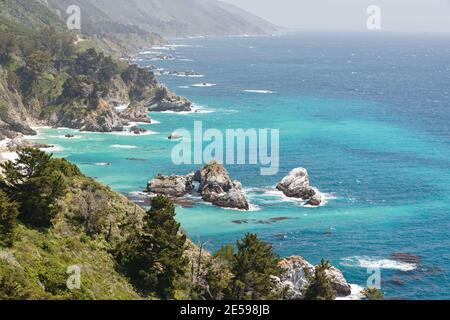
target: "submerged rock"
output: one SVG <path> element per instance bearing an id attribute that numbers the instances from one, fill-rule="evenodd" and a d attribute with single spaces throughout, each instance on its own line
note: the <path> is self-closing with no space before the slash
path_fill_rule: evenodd
<path id="1" fill-rule="evenodd" d="M 318 206 L 322 204 L 324 200 L 323 195 L 317 189 L 310 186 L 309 176 L 307 170 L 303 168 L 296 168 L 290 172 L 287 176 L 283 178 L 281 182 L 277 185 L 277 189 L 283 192 L 287 197 L 298 198 L 307 201 L 306 204 L 312 206 Z"/>

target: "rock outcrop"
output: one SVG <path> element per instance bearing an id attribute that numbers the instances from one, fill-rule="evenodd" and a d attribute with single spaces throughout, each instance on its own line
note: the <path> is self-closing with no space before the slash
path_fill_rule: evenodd
<path id="1" fill-rule="evenodd" d="M 100 99 L 96 110 L 90 113 L 87 117 L 83 126 L 81 127 L 81 131 L 107 132 L 119 131 L 123 131 L 123 125 L 122 121 L 113 108 L 107 104 L 104 100 Z"/>
<path id="2" fill-rule="evenodd" d="M 171 176 L 167 176 L 159 175 L 155 177 L 155 178 L 148 182 L 146 192 L 163 195 L 171 197 L 181 197 L 186 195 L 193 190 L 192 176 L 177 176 L 175 175 Z"/>
<path id="3" fill-rule="evenodd" d="M 134 122 L 151 123 L 151 119 L 149 115 L 147 114 L 149 113 L 147 108 L 146 108 L 142 102 L 132 102 L 126 109 L 120 113 L 120 117 L 125 120 L 127 121 Z"/>
<path id="4" fill-rule="evenodd" d="M 294 300 L 301 299 L 304 291 L 308 286 L 311 280 L 314 277 L 315 267 L 302 257 L 298 256 L 291 256 L 280 261 L 279 265 L 283 271 L 281 277 L 274 277 L 278 288 L 287 290 L 289 298 Z M 345 279 L 341 271 L 334 267 L 329 268 L 331 269 L 326 270 L 326 274 L 334 290 L 337 297 L 345 297 L 351 295 L 351 288 Z"/>
<path id="5" fill-rule="evenodd" d="M 328 279 L 329 279 L 337 297 L 343 297 L 347 296 L 351 294 L 351 288 L 349 284 L 348 284 L 341 271 L 334 267 L 329 268 L 331 269 L 326 270 L 326 274 Z"/>
<path id="6" fill-rule="evenodd" d="M 201 196 L 203 201 L 208 202 L 220 207 L 244 210 L 249 210 L 249 204 L 244 193 L 240 182 L 231 180 L 228 173 L 225 169 L 224 166 L 217 162 L 212 162 L 201 169 L 185 176 L 165 176 L 159 175 L 149 181 L 145 192 L 164 195 L 172 197 L 182 197 L 192 192 L 194 192 Z M 198 190 L 195 190 L 194 183 L 199 183 Z"/>
<path id="7" fill-rule="evenodd" d="M 144 105 L 151 111 L 160 112 L 168 111 L 177 112 L 188 112 L 192 111 L 192 104 L 187 98 L 178 96 L 174 93 L 170 91 L 164 86 L 160 85 L 158 91 L 155 96 L 148 99 L 144 101 Z"/>
<path id="8" fill-rule="evenodd" d="M 35 131 L 31 129 L 29 125 L 30 121 L 28 117 L 29 114 L 24 106 L 20 95 L 17 90 L 8 85 L 7 76 L 8 71 L 4 70 L 0 67 L 0 140 L 7 138 L 14 138 L 21 134 L 30 135 L 36 135 Z"/>
<path id="9" fill-rule="evenodd" d="M 317 189 L 310 186 L 309 176 L 307 170 L 303 168 L 296 168 L 289 173 L 277 186 L 277 189 L 281 191 L 288 197 L 296 198 L 300 199 L 305 200 L 307 205 L 315 206 L 319 206 L 323 203 L 324 199 L 323 195 Z"/>
<path id="10" fill-rule="evenodd" d="M 195 174 L 194 180 L 200 183 L 198 192 L 200 193 L 204 201 L 212 203 L 217 206 L 245 210 L 249 210 L 249 204 L 242 189 L 242 186 L 240 182 L 231 180 L 228 173 L 222 164 L 214 161 L 204 167 Z"/>

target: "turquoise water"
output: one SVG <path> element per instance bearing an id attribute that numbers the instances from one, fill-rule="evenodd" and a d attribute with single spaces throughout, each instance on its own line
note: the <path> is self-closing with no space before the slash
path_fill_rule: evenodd
<path id="1" fill-rule="evenodd" d="M 171 163 L 170 153 L 174 144 L 166 138 L 173 130 L 184 127 L 192 131 L 194 121 L 201 120 L 205 129 L 267 128 L 280 129 L 280 172 L 274 176 L 260 176 L 258 166 L 227 166 L 231 175 L 242 182 L 254 209 L 248 213 L 222 209 L 200 204 L 190 208 L 177 208 L 177 218 L 195 241 L 208 241 L 211 251 L 226 243 L 232 243 L 248 232 L 257 232 L 263 239 L 272 243 L 280 256 L 302 255 L 315 264 L 325 257 L 342 269 L 349 282 L 364 286 L 368 277 L 367 266 L 381 266 L 382 288 L 388 298 L 417 299 L 448 299 L 450 295 L 449 265 L 450 259 L 450 145 L 449 141 L 450 101 L 450 38 L 433 36 L 339 35 L 312 34 L 266 38 L 229 38 L 184 40 L 172 51 L 163 51 L 175 56 L 177 60 L 149 62 L 170 70 L 185 71 L 192 70 L 204 74 L 204 78 L 161 76 L 160 80 L 201 107 L 201 112 L 188 114 L 154 113 L 151 117 L 160 123 L 142 126 L 156 133 L 144 136 L 130 136 L 114 134 L 76 133 L 74 139 L 63 138 L 70 130 L 41 129 L 40 139 L 58 146 L 54 153 L 77 163 L 86 174 L 96 178 L 118 191 L 126 193 L 144 190 L 148 179 L 157 174 L 184 174 L 199 166 L 177 166 Z M 308 168 L 313 185 L 329 195 L 327 205 L 317 208 L 306 208 L 277 194 L 273 189 L 277 182 L 292 169 L 300 166 Z M 421 257 L 421 262 L 417 265 L 399 262 L 392 259 L 393 253 L 409 253 Z M 203 82 L 217 84 L 211 87 L 196 87 L 191 85 Z M 264 90 L 273 93 L 251 93 L 243 90 Z"/>

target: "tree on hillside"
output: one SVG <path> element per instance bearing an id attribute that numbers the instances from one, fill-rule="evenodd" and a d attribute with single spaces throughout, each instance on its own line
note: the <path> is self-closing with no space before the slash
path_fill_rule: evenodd
<path id="1" fill-rule="evenodd" d="M 64 166 L 68 166 L 63 170 L 67 172 L 73 171 L 75 172 L 73 168 L 64 162 L 51 159 L 51 156 L 39 150 L 31 148 L 27 148 L 18 152 L 18 159 L 14 162 L 9 161 L 1 165 L 4 173 L 4 179 L 3 188 L 10 198 L 18 203 L 20 212 L 19 219 L 25 223 L 38 228 L 46 228 L 51 226 L 51 222 L 58 212 L 57 199 L 65 194 L 66 185 L 62 171 Z"/>
<path id="2" fill-rule="evenodd" d="M 0 246 L 6 247 L 10 247 L 16 239 L 16 234 L 17 220 L 19 213 L 18 204 L 10 200 L 8 196 L 4 191 L 0 191 Z"/>
<path id="3" fill-rule="evenodd" d="M 304 300 L 333 300 L 336 298 L 335 293 L 332 287 L 331 283 L 326 274 L 326 270 L 331 269 L 331 265 L 328 261 L 322 260 L 320 264 L 315 267 L 315 273 L 314 277 L 306 289 L 303 295 Z"/>
<path id="4" fill-rule="evenodd" d="M 173 298 L 174 294 L 176 280 L 185 273 L 188 261 L 184 256 L 186 237 L 179 232 L 180 224 L 175 221 L 175 205 L 167 198 L 162 196 L 158 196 L 153 199 L 151 208 L 144 219 L 144 225 L 142 231 L 138 231 L 133 234 L 118 247 L 116 255 L 118 263 L 123 272 L 131 279 L 136 288 L 146 295 L 150 295 L 154 293 L 159 297 L 165 299 Z"/>
<path id="5" fill-rule="evenodd" d="M 7 32 L 3 33 L 4 32 L 0 33 L 0 65 L 7 64 L 10 62 L 14 53 L 17 49 L 17 45 L 15 36 L 12 34 Z"/>
<path id="6" fill-rule="evenodd" d="M 365 288 L 362 292 L 362 293 L 367 300 L 384 300 L 384 295 L 381 290 L 374 288 Z"/>
<path id="7" fill-rule="evenodd" d="M 257 234 L 248 234 L 241 240 L 237 241 L 237 251 L 234 255 L 231 270 L 233 277 L 231 282 L 230 291 L 227 298 L 231 299 L 242 300 L 248 299 L 257 300 L 266 299 L 270 297 L 275 287 L 275 283 L 272 276 L 278 276 L 281 272 L 278 266 L 279 259 L 274 252 L 271 245 L 258 239 Z"/>

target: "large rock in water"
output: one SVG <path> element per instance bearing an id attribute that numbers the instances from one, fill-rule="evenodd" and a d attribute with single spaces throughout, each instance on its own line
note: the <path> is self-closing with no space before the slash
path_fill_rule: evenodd
<path id="1" fill-rule="evenodd" d="M 184 196 L 189 193 L 193 190 L 192 177 L 188 176 L 165 176 L 159 175 L 155 177 L 155 178 L 148 182 L 146 192 L 150 192 L 156 194 L 164 195 L 172 197 L 180 197 Z"/>
<path id="2" fill-rule="evenodd" d="M 149 192 L 173 197 L 182 197 L 194 191 L 198 193 L 204 201 L 209 202 L 220 207 L 244 210 L 249 210 L 249 204 L 242 189 L 241 182 L 231 180 L 228 173 L 223 166 L 217 162 L 212 162 L 199 170 L 185 176 L 165 176 L 159 175 L 150 181 L 145 192 Z M 194 182 L 199 183 L 198 190 L 194 190 Z"/>
<path id="3" fill-rule="evenodd" d="M 144 104 L 150 111 L 161 112 L 165 111 L 182 112 L 188 112 L 192 111 L 192 104 L 187 98 L 178 96 L 174 93 L 170 91 L 164 86 L 160 86 L 158 91 L 155 96 L 150 99 L 145 100 Z"/>
<path id="4" fill-rule="evenodd" d="M 279 265 L 283 271 L 281 277 L 274 277 L 277 283 L 278 288 L 288 289 L 288 294 L 290 299 L 301 299 L 303 290 L 307 288 L 310 283 L 310 279 L 314 277 L 315 267 L 302 257 L 298 256 L 291 256 L 280 261 Z M 326 271 L 327 278 L 329 279 L 337 297 L 345 297 L 351 295 L 351 288 L 345 279 L 341 271 L 334 267 L 332 267 Z"/>
<path id="5" fill-rule="evenodd" d="M 287 197 L 298 198 L 307 201 L 306 204 L 313 206 L 318 206 L 323 203 L 324 199 L 323 196 L 317 189 L 310 186 L 309 176 L 307 170 L 303 168 L 296 168 L 290 172 L 287 176 L 283 178 L 281 182 L 277 185 L 277 189 L 283 192 Z"/>
<path id="6" fill-rule="evenodd" d="M 204 201 L 213 203 L 213 204 L 221 207 L 245 210 L 249 210 L 249 204 L 242 189 L 242 186 L 240 182 L 231 180 L 228 173 L 222 164 L 215 161 L 213 161 L 195 173 L 194 180 L 200 183 L 198 192 L 200 193 Z"/>

